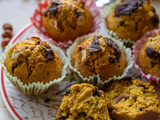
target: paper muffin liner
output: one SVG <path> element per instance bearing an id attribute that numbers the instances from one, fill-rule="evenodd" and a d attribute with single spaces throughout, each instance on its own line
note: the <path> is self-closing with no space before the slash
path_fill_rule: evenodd
<path id="1" fill-rule="evenodd" d="M 126 56 L 127 67 L 123 70 L 123 72 L 121 76 L 112 76 L 114 77 L 110 78 L 109 79 L 104 81 L 104 82 L 100 80 L 99 74 L 88 77 L 90 78 L 83 77 L 79 71 L 71 65 L 71 56 L 74 50 L 78 45 L 87 39 L 94 35 L 100 35 L 96 33 L 92 33 L 92 34 L 85 35 L 77 38 L 73 44 L 67 49 L 67 53 L 69 64 L 70 69 L 72 70 L 75 76 L 75 79 L 79 82 L 83 82 L 92 84 L 96 86 L 100 89 L 104 88 L 107 84 L 109 82 L 115 80 L 119 80 L 126 76 L 127 75 L 127 71 L 133 66 L 133 60 L 131 56 L 132 56 L 131 54 L 132 50 L 131 52 L 130 48 L 126 48 L 123 44 L 123 42 L 119 41 L 118 41 L 114 38 L 112 36 L 108 35 L 105 37 L 112 39 L 116 44 L 117 42 L 117 44 L 121 50 L 123 50 Z"/>
<path id="2" fill-rule="evenodd" d="M 75 41 L 70 41 L 72 40 L 62 42 L 54 40 L 51 37 L 50 39 L 49 36 L 44 27 L 42 23 L 42 16 L 45 10 L 48 6 L 53 0 L 42 0 L 44 1 L 40 1 L 37 8 L 36 8 L 34 13 L 32 17 L 31 16 L 31 21 L 35 27 L 39 30 L 39 34 L 42 34 L 49 38 L 50 40 L 54 41 L 52 43 L 57 46 L 61 47 L 62 48 L 66 48 L 73 44 L 74 42 Z M 100 31 L 100 25 L 102 20 L 101 17 L 100 13 L 98 9 L 94 0 L 80 0 L 85 3 L 84 4 L 89 10 L 90 11 L 93 18 L 93 24 L 91 29 L 90 32 L 91 33 L 95 32 L 96 33 Z"/>
<path id="3" fill-rule="evenodd" d="M 147 41 L 148 36 L 149 37 L 152 37 L 159 33 L 160 33 L 160 29 L 154 29 L 156 30 L 151 30 L 153 31 L 148 32 L 142 36 L 140 40 L 139 40 L 134 44 L 132 52 L 133 52 L 133 53 L 132 57 L 133 55 L 134 66 L 141 72 L 142 76 L 143 77 L 149 80 L 149 81 L 154 83 L 160 85 L 160 77 L 158 77 L 155 75 L 148 74 L 144 74 L 144 73 L 140 67 L 137 63 L 138 55 L 139 51 L 144 45 Z"/>
<path id="4" fill-rule="evenodd" d="M 61 77 L 57 79 L 52 80 L 48 83 L 43 84 L 43 82 L 34 83 L 33 81 L 32 85 L 30 82 L 27 86 L 27 84 L 23 85 L 23 81 L 22 83 L 18 78 L 13 76 L 10 74 L 9 73 L 5 65 L 4 64 L 4 60 L 5 60 L 8 53 L 11 47 L 13 47 L 16 43 L 12 44 L 11 44 L 6 47 L 5 50 L 0 59 L 0 63 L 3 67 L 4 68 L 4 72 L 6 76 L 15 87 L 19 90 L 25 94 L 30 95 L 39 95 L 43 93 L 53 85 L 57 84 L 58 83 L 63 80 L 66 76 L 66 69 L 68 65 L 67 57 L 65 55 L 63 51 L 59 48 L 53 45 L 50 45 L 57 53 L 62 61 L 63 63 L 63 67 L 61 73 Z"/>

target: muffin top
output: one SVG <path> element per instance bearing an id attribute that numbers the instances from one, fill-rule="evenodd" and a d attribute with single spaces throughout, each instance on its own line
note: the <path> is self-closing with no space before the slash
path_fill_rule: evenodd
<path id="1" fill-rule="evenodd" d="M 119 48 L 116 43 L 109 38 L 105 37 L 103 37 L 101 35 L 97 35 L 93 36 L 84 41 L 79 45 L 77 47 L 73 52 L 71 58 L 71 62 L 72 66 L 78 70 L 83 76 L 88 78 L 93 75 L 98 73 L 103 81 L 109 78 L 109 77 L 113 77 L 115 75 L 119 75 L 121 74 L 123 70 L 126 66 L 126 60 L 124 52 L 121 50 Z M 111 74 L 111 72 L 107 71 L 110 69 L 116 69 L 117 73 L 115 74 L 112 72 L 114 74 Z M 108 70 L 106 70 L 107 68 Z"/>
<path id="2" fill-rule="evenodd" d="M 61 74 L 61 70 L 63 66 L 63 64 L 57 53 L 45 42 L 43 42 L 37 37 L 32 37 L 18 43 L 11 48 L 8 53 L 4 63 L 7 68 L 8 72 L 12 75 L 17 77 L 19 79 L 24 83 L 32 83 L 33 81 L 36 82 L 43 82 L 45 83 L 51 80 L 59 78 Z M 54 71 L 55 72 L 54 74 L 52 72 Z M 56 72 L 56 75 L 53 75 L 55 74 Z M 59 70 L 56 69 L 58 68 Z"/>
<path id="3" fill-rule="evenodd" d="M 156 60 L 155 59 L 159 60 L 160 58 L 160 36 L 158 33 L 158 35 L 151 37 L 148 38 L 146 44 L 145 43 L 146 50 L 147 51 L 145 51 L 147 56 L 151 59 L 152 59 Z"/>
<path id="4" fill-rule="evenodd" d="M 46 17 L 50 17 L 48 18 L 53 19 L 51 24 L 53 28 L 54 27 L 57 30 L 59 27 L 61 30 L 62 33 L 67 25 L 68 26 L 72 28 L 72 29 L 76 29 L 76 26 L 79 26 L 83 24 L 85 20 L 86 16 L 90 15 L 90 14 L 89 10 L 85 7 L 83 2 L 78 0 L 54 0 L 51 4 L 46 10 L 43 15 Z M 63 22 L 66 21 L 65 23 Z"/>

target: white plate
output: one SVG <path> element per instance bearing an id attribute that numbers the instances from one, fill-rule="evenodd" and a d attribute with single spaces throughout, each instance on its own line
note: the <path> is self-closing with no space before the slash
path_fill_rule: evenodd
<path id="1" fill-rule="evenodd" d="M 77 83 L 75 82 L 71 82 L 71 83 L 67 81 L 63 81 L 58 84 L 57 85 L 52 87 L 52 88 L 42 95 L 38 96 L 29 96 L 25 95 L 16 89 L 12 84 L 6 77 L 4 73 L 2 66 L 0 69 L 1 77 L 0 85 L 2 97 L 7 108 L 10 113 L 13 117 L 14 119 L 19 120 L 53 120 L 60 105 L 63 97 L 65 93 L 69 88 L 71 85 Z M 11 44 L 15 42 L 17 42 L 26 38 L 34 36 L 39 36 L 43 42 L 44 40 L 45 42 L 45 37 L 39 34 L 34 26 L 30 24 L 28 24 L 11 40 L 9 44 Z M 157 93 L 160 101 L 160 88 L 158 87 L 156 87 Z M 135 75 L 136 69 L 133 69 L 130 74 L 133 76 L 134 76 L 138 75 L 136 73 Z"/>

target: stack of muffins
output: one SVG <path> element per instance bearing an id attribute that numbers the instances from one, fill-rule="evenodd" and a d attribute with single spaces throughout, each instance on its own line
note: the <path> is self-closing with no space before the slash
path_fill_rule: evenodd
<path id="1" fill-rule="evenodd" d="M 106 14 L 106 8 L 104 8 L 105 13 L 102 13 L 106 24 L 106 30 L 116 34 L 116 38 L 112 33 L 113 36 L 108 35 L 104 36 L 98 33 L 86 34 L 92 31 L 92 28 L 94 24 L 94 18 L 91 11 L 86 6 L 87 1 L 71 0 L 54 0 L 48 4 L 47 0 L 44 0 L 46 10 L 41 15 L 41 22 L 48 36 L 54 40 L 66 43 L 70 40 L 75 41 L 67 50 L 67 58 L 63 51 L 59 48 L 42 41 L 39 37 L 32 37 L 19 42 L 13 45 L 9 45 L 6 49 L 1 59 L 1 63 L 5 70 L 5 73 L 7 77 L 19 90 L 28 95 L 39 95 L 43 93 L 53 85 L 62 81 L 66 76 L 66 69 L 68 65 L 72 71 L 74 76 L 77 81 L 83 83 L 71 86 L 70 90 L 66 92 L 55 118 L 57 120 L 110 120 L 110 118 L 113 120 L 153 120 L 157 119 L 160 113 L 159 102 L 154 86 L 150 82 L 146 82 L 130 78 L 124 79 L 128 71 L 133 65 L 133 60 L 131 56 L 131 49 L 124 47 L 124 39 L 128 39 L 128 42 L 137 41 L 145 32 L 158 28 L 159 23 L 159 19 L 154 8 L 151 5 L 151 0 L 122 0 L 113 8 L 111 12 Z M 145 74 L 149 74 L 160 76 L 159 68 L 160 62 L 159 58 L 160 56 L 160 50 L 159 45 L 160 35 L 149 37 L 147 42 L 138 53 L 138 63 Z M 103 91 L 98 89 L 103 89 Z"/>

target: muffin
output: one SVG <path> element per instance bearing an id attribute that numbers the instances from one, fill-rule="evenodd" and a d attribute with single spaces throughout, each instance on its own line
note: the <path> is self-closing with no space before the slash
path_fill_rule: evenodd
<path id="1" fill-rule="evenodd" d="M 59 56 L 46 42 L 42 42 L 39 37 L 31 37 L 31 38 L 24 40 L 18 43 L 11 48 L 8 53 L 5 60 L 4 59 L 4 64 L 8 71 L 10 75 L 11 75 L 18 78 L 23 84 L 27 84 L 28 85 L 33 83 L 39 83 L 37 82 L 44 83 L 42 84 L 48 83 L 52 80 L 57 79 L 61 77 L 61 72 L 63 65 L 63 64 Z"/>
<path id="2" fill-rule="evenodd" d="M 157 75 L 155 76 L 160 77 L 160 36 L 159 34 L 152 37 L 149 37 L 147 40 L 147 41 L 141 49 L 139 50 L 137 62 L 140 67 L 145 74 Z"/>
<path id="3" fill-rule="evenodd" d="M 99 75 L 101 80 L 104 81 L 115 75 L 117 76 L 122 75 L 123 71 L 126 67 L 127 65 L 125 53 L 118 47 L 116 43 L 109 38 L 105 37 L 103 37 L 100 35 L 95 35 L 91 37 L 79 44 L 73 52 L 71 56 L 71 65 L 76 69 L 80 72 L 83 77 L 89 78 L 91 76 L 100 74 Z"/>
<path id="4" fill-rule="evenodd" d="M 154 7 L 151 6 L 151 0 L 121 0 L 120 2 L 111 12 L 105 19 L 107 26 L 108 29 L 111 30 L 116 33 L 117 36 L 122 39 L 129 39 L 133 41 L 135 41 L 139 39 L 145 32 L 158 28 L 159 20 L 159 19 L 154 8 Z"/>
<path id="5" fill-rule="evenodd" d="M 134 79 L 125 79 L 117 81 L 111 83 L 106 89 L 105 95 L 108 106 L 109 113 L 112 120 L 156 120 L 156 119 L 160 113 L 159 102 L 158 97 L 156 93 L 155 87 L 149 82 L 146 82 Z"/>
<path id="6" fill-rule="evenodd" d="M 63 99 L 59 109 L 56 115 L 55 120 L 110 120 L 108 112 L 107 106 L 104 95 L 103 91 L 99 91 L 98 88 L 97 88 L 92 85 L 84 83 L 80 84 L 78 84 L 72 85 L 69 91 L 67 92 L 66 93 Z"/>
<path id="7" fill-rule="evenodd" d="M 89 10 L 85 7 L 83 2 L 78 0 L 53 0 L 53 1 L 47 8 L 43 14 L 42 19 L 43 26 L 44 26 L 49 36 L 53 39 L 57 41 L 66 41 L 73 40 L 77 37 L 87 33 L 90 32 L 92 26 L 93 20 L 92 16 Z"/>

